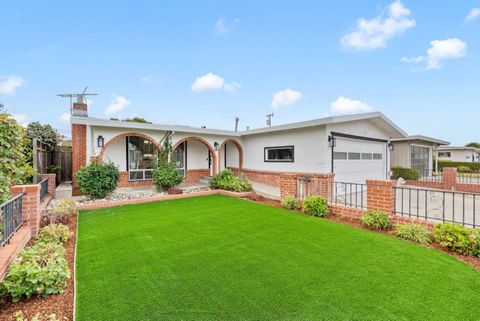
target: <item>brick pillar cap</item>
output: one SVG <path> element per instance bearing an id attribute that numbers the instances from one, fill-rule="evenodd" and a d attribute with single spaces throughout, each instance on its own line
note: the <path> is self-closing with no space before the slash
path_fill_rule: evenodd
<path id="1" fill-rule="evenodd" d="M 397 183 L 396 182 L 395 180 L 366 180 L 366 184 L 368 185 L 383 186 L 393 186 Z"/>

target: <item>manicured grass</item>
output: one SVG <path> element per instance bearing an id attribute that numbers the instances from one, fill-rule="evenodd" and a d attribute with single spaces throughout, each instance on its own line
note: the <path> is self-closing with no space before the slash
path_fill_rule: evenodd
<path id="1" fill-rule="evenodd" d="M 77 321 L 146 320 L 404 320 L 464 321 L 480 319 L 480 274 L 470 267 L 444 254 L 391 237 L 242 200 L 221 196 L 210 196 L 82 212 L 80 216 L 77 261 Z"/>

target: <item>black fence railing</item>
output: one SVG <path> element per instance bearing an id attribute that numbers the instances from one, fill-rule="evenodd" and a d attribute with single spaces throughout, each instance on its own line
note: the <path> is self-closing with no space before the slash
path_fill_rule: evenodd
<path id="1" fill-rule="evenodd" d="M 11 199 L 0 205 L 0 246 L 7 244 L 16 231 L 19 229 L 22 224 L 22 201 L 24 195 L 20 194 L 15 197 Z"/>
<path id="2" fill-rule="evenodd" d="M 330 200 L 331 203 L 336 204 L 363 209 L 366 208 L 367 202 L 367 189 L 366 184 L 355 183 L 341 182 L 334 182 L 333 194 Z"/>
<path id="3" fill-rule="evenodd" d="M 40 202 L 41 202 L 47 197 L 48 193 L 48 179 L 45 179 L 40 182 Z"/>
<path id="4" fill-rule="evenodd" d="M 394 213 L 403 217 L 422 219 L 437 222 L 448 222 L 455 223 L 470 227 L 476 228 L 480 227 L 480 195 L 478 194 L 448 191 L 442 190 L 403 187 L 397 186 L 394 193 L 395 197 Z"/>
<path id="5" fill-rule="evenodd" d="M 419 174 L 419 181 L 434 182 L 442 182 L 443 180 L 443 176 L 441 171 L 425 170 L 417 170 L 417 171 Z"/>
<path id="6" fill-rule="evenodd" d="M 310 196 L 324 196 L 332 204 L 336 204 L 363 209 L 366 208 L 367 189 L 365 184 L 342 182 L 330 182 L 326 180 L 307 177 L 302 177 L 297 179 L 296 186 L 296 198 L 300 199 L 304 199 Z"/>

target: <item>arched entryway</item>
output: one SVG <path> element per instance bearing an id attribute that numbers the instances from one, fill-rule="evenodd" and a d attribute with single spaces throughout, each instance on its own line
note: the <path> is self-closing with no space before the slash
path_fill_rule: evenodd
<path id="1" fill-rule="evenodd" d="M 97 161 L 102 162 L 112 162 L 119 167 L 120 175 L 120 181 L 119 186 L 124 186 L 133 185 L 133 182 L 151 181 L 160 146 L 154 139 L 145 134 L 133 132 L 119 134 L 104 144 L 97 157 Z"/>
<path id="2" fill-rule="evenodd" d="M 236 173 L 241 171 L 243 167 L 243 149 L 240 143 L 233 139 L 228 139 L 221 143 L 218 151 L 219 159 L 219 170 L 222 170 L 226 168 L 230 168 Z"/>
<path id="3" fill-rule="evenodd" d="M 176 142 L 172 149 L 173 153 L 172 155 L 173 161 L 177 167 L 184 175 L 184 183 L 193 183 L 203 178 L 204 177 L 216 175 L 217 161 L 217 157 L 214 148 L 205 140 L 198 137 L 192 136 L 190 137 L 186 137 Z"/>

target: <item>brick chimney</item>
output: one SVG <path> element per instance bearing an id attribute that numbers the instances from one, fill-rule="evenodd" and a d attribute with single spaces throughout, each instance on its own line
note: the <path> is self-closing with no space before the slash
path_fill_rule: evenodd
<path id="1" fill-rule="evenodd" d="M 71 127 L 72 133 L 72 175 L 73 173 L 72 182 L 72 196 L 80 195 L 80 191 L 78 186 L 76 183 L 75 175 L 78 170 L 86 165 L 87 162 L 86 157 L 86 125 L 72 123 Z M 88 117 L 88 109 L 87 104 L 84 103 L 82 98 L 82 101 L 78 101 L 72 105 L 72 116 L 83 117 Z"/>

